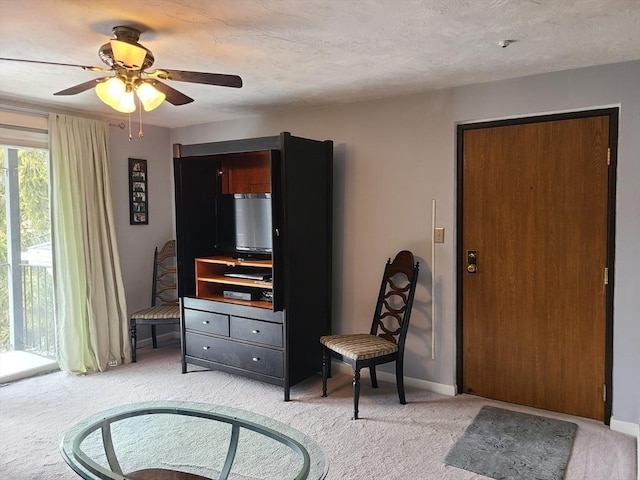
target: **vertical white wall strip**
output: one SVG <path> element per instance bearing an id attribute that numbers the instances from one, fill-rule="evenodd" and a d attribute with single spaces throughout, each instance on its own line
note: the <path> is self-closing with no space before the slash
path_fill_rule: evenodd
<path id="1" fill-rule="evenodd" d="M 432 328 L 432 333 L 431 358 L 435 360 L 436 328 L 436 302 L 435 298 L 436 288 L 436 246 L 435 239 L 436 217 L 436 199 L 432 199 L 432 215 L 431 238 L 431 306 Z"/>

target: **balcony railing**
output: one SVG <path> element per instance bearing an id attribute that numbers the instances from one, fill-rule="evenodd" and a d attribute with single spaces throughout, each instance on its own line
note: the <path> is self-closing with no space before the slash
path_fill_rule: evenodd
<path id="1" fill-rule="evenodd" d="M 3 333 L 0 351 L 21 350 L 41 355 L 46 357 L 55 358 L 56 346 L 53 283 L 51 267 L 21 264 L 21 280 L 22 301 L 20 305 L 13 308 L 14 318 L 10 318 L 6 308 L 7 314 L 2 314 L 0 320 L 5 325 L 0 325 L 0 329 Z M 1 303 L 8 305 L 8 288 L 3 288 Z M 8 275 L 1 275 L 5 279 L 12 278 Z M 15 339 L 12 346 L 11 338 Z"/>

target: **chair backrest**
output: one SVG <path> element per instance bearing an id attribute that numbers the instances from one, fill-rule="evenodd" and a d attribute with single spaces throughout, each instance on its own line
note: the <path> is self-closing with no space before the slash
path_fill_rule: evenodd
<path id="1" fill-rule="evenodd" d="M 397 344 L 401 350 L 403 349 L 410 318 L 414 296 L 417 284 L 419 268 L 419 263 L 414 263 L 414 256 L 410 251 L 404 250 L 398 253 L 392 262 L 390 257 L 386 263 L 370 333 L 392 341 Z"/>
<path id="2" fill-rule="evenodd" d="M 174 305 L 178 305 L 177 282 L 177 266 L 175 244 L 175 240 L 168 240 L 159 251 L 156 246 L 154 254 L 154 262 L 153 281 L 151 306 Z"/>

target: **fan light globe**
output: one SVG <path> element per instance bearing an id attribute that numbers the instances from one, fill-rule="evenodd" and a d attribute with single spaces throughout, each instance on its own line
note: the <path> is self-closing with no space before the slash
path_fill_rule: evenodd
<path id="1" fill-rule="evenodd" d="M 135 111 L 135 104 L 132 90 L 127 91 L 127 87 L 124 81 L 118 77 L 112 77 L 107 80 L 96 85 L 95 90 L 97 95 L 100 99 L 102 101 L 119 112 L 128 113 Z"/>
<path id="2" fill-rule="evenodd" d="M 130 113 L 136 110 L 135 103 L 134 94 L 132 90 L 128 90 L 120 98 L 118 105 L 113 107 L 118 111 L 125 113 Z"/>
<path id="3" fill-rule="evenodd" d="M 145 82 L 139 82 L 135 87 L 136 93 L 141 102 L 143 106 L 145 111 L 151 111 L 158 107 L 165 99 L 166 95 L 155 88 L 152 84 Z"/>

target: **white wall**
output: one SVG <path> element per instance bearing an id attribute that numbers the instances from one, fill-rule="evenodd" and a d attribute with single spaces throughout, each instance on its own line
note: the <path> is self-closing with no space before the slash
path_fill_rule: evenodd
<path id="1" fill-rule="evenodd" d="M 634 251 L 640 243 L 639 187 L 640 183 L 640 61 L 554 73 L 369 102 L 268 114 L 244 119 L 171 130 L 171 143 L 190 144 L 277 134 L 282 131 L 319 140 L 330 139 L 335 143 L 334 186 L 334 333 L 366 332 L 370 323 L 384 261 L 401 249 L 412 249 L 422 267 L 405 357 L 405 372 L 408 377 L 454 386 L 456 373 L 455 234 L 456 123 L 615 105 L 621 105 L 618 169 L 614 332 L 614 373 L 613 416 L 618 420 L 637 423 L 640 416 L 640 396 L 639 359 L 640 329 L 638 319 L 640 308 L 639 282 L 640 258 Z M 430 222 L 432 197 L 438 201 L 438 224 L 446 228 L 446 244 L 436 246 L 437 326 L 436 360 L 431 359 L 431 320 L 430 315 L 431 267 Z"/>
<path id="2" fill-rule="evenodd" d="M 109 147 L 110 148 L 112 189 L 117 236 L 128 314 L 150 306 L 153 259 L 154 246 L 162 246 L 166 241 L 175 237 L 173 222 L 173 202 L 172 187 L 173 183 L 172 152 L 168 129 L 144 125 L 144 138 L 137 138 L 137 124 L 131 124 L 135 130 L 133 139 L 128 141 L 128 130 L 111 127 Z M 149 225 L 129 225 L 129 197 L 128 158 L 147 159 L 147 168 L 149 221 Z M 149 336 L 149 332 L 140 328 L 140 337 Z"/>

